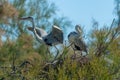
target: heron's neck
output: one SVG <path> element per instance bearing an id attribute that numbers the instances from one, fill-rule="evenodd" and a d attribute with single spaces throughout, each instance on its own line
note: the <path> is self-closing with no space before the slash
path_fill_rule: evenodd
<path id="1" fill-rule="evenodd" d="M 32 21 L 33 31 L 34 35 L 35 35 L 37 40 L 41 42 L 43 41 L 43 38 L 40 36 L 38 34 L 36 30 L 34 21 Z"/>
<path id="2" fill-rule="evenodd" d="M 37 34 L 35 27 L 34 19 L 33 21 L 32 19 L 32 23 L 33 31 L 35 36 L 38 37 Z"/>
<path id="3" fill-rule="evenodd" d="M 81 31 L 78 29 L 76 30 L 78 34 L 81 34 Z"/>
<path id="4" fill-rule="evenodd" d="M 33 21 L 32 19 L 32 25 L 35 30 L 35 28 L 34 19 Z"/>

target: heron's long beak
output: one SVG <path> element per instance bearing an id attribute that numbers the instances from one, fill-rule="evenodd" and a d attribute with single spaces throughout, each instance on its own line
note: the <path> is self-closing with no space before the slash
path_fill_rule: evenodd
<path id="1" fill-rule="evenodd" d="M 29 18 L 18 18 L 18 20 L 27 20 Z"/>

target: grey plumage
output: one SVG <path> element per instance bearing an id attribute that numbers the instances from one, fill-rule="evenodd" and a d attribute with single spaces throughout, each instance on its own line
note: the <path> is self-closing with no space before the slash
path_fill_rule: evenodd
<path id="1" fill-rule="evenodd" d="M 21 20 L 30 20 L 32 23 L 32 27 L 28 27 L 28 29 L 32 31 L 34 34 L 36 38 L 39 42 L 42 42 L 49 46 L 54 46 L 57 50 L 57 55 L 54 57 L 56 58 L 59 52 L 55 45 L 63 43 L 63 34 L 62 30 L 58 27 L 54 25 L 52 26 L 52 30 L 48 35 L 46 31 L 40 28 L 35 27 L 34 21 L 32 17 L 27 17 L 25 18 L 18 18 Z"/>
<path id="2" fill-rule="evenodd" d="M 44 41 L 48 42 L 46 43 L 51 43 L 52 45 L 56 45 L 61 43 L 62 45 L 63 41 L 63 34 L 62 30 L 58 27 L 54 25 L 52 28 L 52 30 L 44 39 Z"/>
<path id="3" fill-rule="evenodd" d="M 39 36 L 43 37 L 47 35 L 47 32 L 44 30 L 40 28 L 35 27 L 36 31 Z M 32 27 L 28 27 L 28 30 L 33 31 L 34 31 L 34 28 Z"/>
<path id="4" fill-rule="evenodd" d="M 62 30 L 58 27 L 54 25 L 53 24 L 52 30 L 48 35 L 47 32 L 44 30 L 40 28 L 35 27 L 34 21 L 32 17 L 27 17 L 25 18 L 18 18 L 21 20 L 30 20 L 32 22 L 32 26 L 34 27 L 28 27 L 28 29 L 33 32 L 34 32 L 34 36 L 35 35 L 37 40 L 41 42 L 43 42 L 47 45 L 51 45 L 49 46 L 56 45 L 62 43 L 63 43 L 63 34 Z"/>
<path id="5" fill-rule="evenodd" d="M 87 53 L 87 47 L 85 43 L 82 39 L 83 38 L 78 37 L 80 38 L 75 38 L 74 42 L 75 40 L 74 44 L 77 51 L 78 50 L 83 51 Z"/>
<path id="6" fill-rule="evenodd" d="M 78 25 L 75 26 L 76 31 L 71 32 L 69 33 L 68 38 L 69 42 L 73 44 L 72 46 L 74 50 L 76 50 L 83 51 L 87 53 L 87 47 L 85 43 L 82 38 L 82 34 L 81 36 L 82 32 L 81 27 Z"/>
<path id="7" fill-rule="evenodd" d="M 37 36 L 39 37 L 36 37 L 39 42 L 43 42 L 48 45 L 51 46 L 56 45 L 61 43 L 62 45 L 63 41 L 63 33 L 61 29 L 54 25 L 52 28 L 52 30 L 48 35 L 46 31 L 40 28 L 35 27 L 35 32 L 36 30 L 35 35 Z M 34 31 L 34 28 L 32 27 L 28 27 L 28 30 L 33 31 Z"/>

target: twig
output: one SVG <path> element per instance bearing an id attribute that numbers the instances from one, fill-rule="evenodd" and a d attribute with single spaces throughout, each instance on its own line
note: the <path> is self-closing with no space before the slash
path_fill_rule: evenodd
<path id="1" fill-rule="evenodd" d="M 114 18 L 110 27 L 109 32 L 104 36 L 107 37 L 108 37 L 108 36 L 110 33 L 112 29 L 113 25 L 115 21 L 115 20 Z M 108 38 L 106 38 L 106 39 L 107 39 Z"/>
<path id="2" fill-rule="evenodd" d="M 115 36 L 117 35 L 118 31 L 117 30 L 118 28 L 115 29 L 115 32 L 113 33 L 112 37 L 109 42 L 106 42 L 107 39 L 109 34 L 111 33 L 114 21 L 114 23 L 115 19 L 114 18 L 110 27 L 109 32 L 105 36 L 104 38 L 106 38 L 104 43 L 103 42 L 99 44 L 97 48 L 98 49 L 96 53 L 98 57 L 101 54 L 101 52 L 104 52 L 113 41 L 115 39 Z M 105 43 L 106 42 L 106 43 Z M 106 45 L 105 45 L 106 44 Z M 98 52 L 99 52 L 99 53 Z M 98 53 L 98 54 L 97 53 Z"/>

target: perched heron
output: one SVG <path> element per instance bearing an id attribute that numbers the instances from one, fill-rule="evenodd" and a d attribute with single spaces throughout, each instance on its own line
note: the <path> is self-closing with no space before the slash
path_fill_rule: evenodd
<path id="1" fill-rule="evenodd" d="M 82 32 L 82 30 L 80 26 L 78 25 L 75 26 L 76 31 L 70 32 L 68 36 L 68 39 L 71 44 L 72 49 L 73 48 L 75 54 L 76 49 L 77 50 L 78 50 L 82 52 L 82 51 L 86 52 L 87 55 L 87 47 L 85 43 L 82 38 L 82 34 L 81 36 Z"/>
<path id="2" fill-rule="evenodd" d="M 58 27 L 54 25 L 53 24 L 52 30 L 48 35 L 47 32 L 44 30 L 40 28 L 35 27 L 34 21 L 33 17 L 27 17 L 25 18 L 18 18 L 21 20 L 28 20 L 32 22 L 32 27 L 28 27 L 28 30 L 32 31 L 36 37 L 36 38 L 38 41 L 43 43 L 47 45 L 48 46 L 53 46 L 57 49 L 57 53 L 55 57 L 55 59 L 58 55 L 59 51 L 55 45 L 60 44 L 64 43 L 63 42 L 63 31 Z"/>

